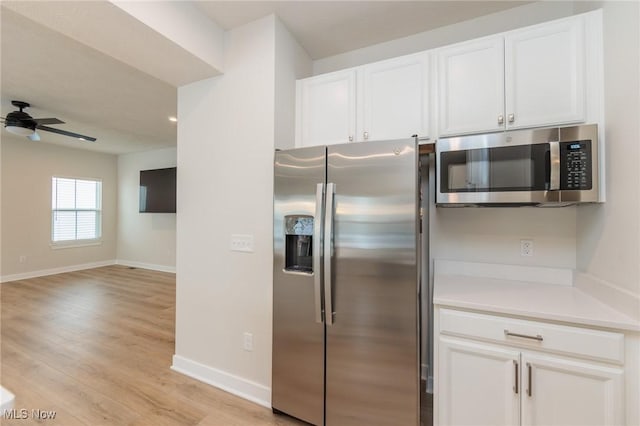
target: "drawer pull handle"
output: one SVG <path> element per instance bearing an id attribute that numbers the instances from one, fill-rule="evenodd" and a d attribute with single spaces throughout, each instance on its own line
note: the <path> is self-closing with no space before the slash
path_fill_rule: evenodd
<path id="1" fill-rule="evenodd" d="M 509 330 L 505 329 L 504 332 L 505 336 L 508 336 L 517 337 L 535 340 L 542 342 L 544 340 L 543 339 L 542 335 L 537 335 L 533 336 L 510 332 Z"/>

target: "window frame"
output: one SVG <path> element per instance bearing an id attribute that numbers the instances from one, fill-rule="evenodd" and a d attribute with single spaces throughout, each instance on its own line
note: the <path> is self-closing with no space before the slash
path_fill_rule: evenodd
<path id="1" fill-rule="evenodd" d="M 52 175 L 50 181 L 50 203 L 51 213 L 50 222 L 51 226 L 50 233 L 50 246 L 54 249 L 60 249 L 76 247 L 98 246 L 102 244 L 102 197 L 103 193 L 102 186 L 102 179 L 90 177 L 81 177 L 57 175 Z M 53 188 L 55 179 L 60 179 L 73 180 L 77 184 L 78 181 L 93 182 L 97 183 L 96 192 L 96 208 L 55 208 L 54 205 L 55 200 L 53 199 L 54 193 Z M 86 238 L 54 241 L 55 217 L 56 212 L 96 212 L 96 238 Z M 77 238 L 78 227 L 76 218 L 75 231 Z M 74 189 L 74 197 L 77 197 L 77 186 Z"/>

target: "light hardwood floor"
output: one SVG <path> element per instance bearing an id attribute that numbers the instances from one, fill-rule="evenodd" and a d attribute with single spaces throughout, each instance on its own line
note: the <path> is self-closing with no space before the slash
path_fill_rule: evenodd
<path id="1" fill-rule="evenodd" d="M 120 266 L 111 266 L 96 269 L 0 284 L 1 326 L 0 383 L 16 395 L 15 409 L 28 409 L 29 419 L 0 419 L 1 425 L 20 425 L 39 424 L 69 426 L 84 425 L 150 426 L 179 425 L 217 426 L 228 425 L 299 425 L 304 424 L 284 416 L 276 416 L 269 410 L 175 372 L 169 369 L 174 350 L 175 296 L 175 275 Z M 39 421 L 32 417 L 32 409 L 57 412 L 54 420 Z"/>
<path id="2" fill-rule="evenodd" d="M 34 424 L 69 426 L 85 425 L 148 426 L 168 426 L 301 425 L 305 424 L 285 416 L 275 415 L 269 410 L 175 372 L 169 369 L 174 351 L 175 297 L 175 275 L 120 266 L 111 266 L 95 269 L 0 284 L 1 318 L 0 384 L 16 394 L 15 410 L 27 409 L 28 419 L 9 419 L 0 415 L 0 424 L 24 426 Z M 422 393 L 422 425 L 431 425 L 431 400 Z M 34 409 L 57 412 L 54 419 L 37 421 L 32 415 Z"/>

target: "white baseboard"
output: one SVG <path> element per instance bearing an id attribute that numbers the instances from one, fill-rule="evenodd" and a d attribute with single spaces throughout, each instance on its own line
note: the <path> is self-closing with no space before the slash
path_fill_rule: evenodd
<path id="1" fill-rule="evenodd" d="M 115 260 L 108 260 L 104 261 L 101 261 L 55 268 L 27 272 L 2 276 L 0 278 L 0 283 L 2 283 L 20 280 L 52 275 L 89 269 L 90 269 L 117 264 Z"/>
<path id="2" fill-rule="evenodd" d="M 176 273 L 176 266 L 169 266 L 139 262 L 135 261 L 118 259 L 114 262 L 118 265 L 152 270 L 171 273 Z"/>
<path id="3" fill-rule="evenodd" d="M 271 408 L 271 389 L 268 387 L 243 378 L 208 366 L 178 355 L 174 355 L 171 369 L 200 381 L 208 384 L 267 408 Z"/>

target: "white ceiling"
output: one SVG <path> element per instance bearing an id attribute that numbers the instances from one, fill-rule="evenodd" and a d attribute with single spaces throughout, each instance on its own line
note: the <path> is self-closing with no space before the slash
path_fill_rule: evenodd
<path id="1" fill-rule="evenodd" d="M 429 30 L 522 5 L 532 1 L 461 1 L 457 0 L 439 1 L 407 1 L 403 0 L 385 1 L 321 1 L 300 0 L 296 1 L 193 1 L 200 9 L 224 28 L 229 29 L 242 25 L 272 13 L 277 15 L 307 52 L 314 60 Z"/>
<path id="2" fill-rule="evenodd" d="M 85 142 L 51 133 L 40 131 L 41 143 L 53 143 L 111 153 L 131 152 L 166 146 L 175 146 L 176 134 L 176 125 L 168 121 L 167 116 L 176 114 L 176 88 L 82 44 L 57 32 L 53 31 L 3 7 L 1 19 L 1 83 L 1 111 L 3 116 L 16 109 L 10 103 L 11 99 L 29 102 L 33 106 L 26 111 L 33 117 L 58 117 L 66 124 L 51 126 L 99 138 L 96 143 Z M 13 136 L 3 129 L 2 138 Z"/>
<path id="3" fill-rule="evenodd" d="M 146 65 L 167 68 L 154 74 L 173 76 L 162 80 L 131 66 L 126 59 L 129 47 L 138 52 L 145 46 L 160 46 L 164 40 L 150 33 L 150 29 L 113 11 L 114 6 L 107 2 L 66 1 L 62 2 L 1 2 L 1 70 L 0 103 L 2 117 L 15 109 L 9 102 L 14 99 L 29 102 L 33 107 L 26 111 L 34 117 L 56 117 L 66 122 L 55 127 L 96 137 L 97 143 L 84 142 L 51 133 L 39 132 L 43 142 L 118 154 L 176 145 L 176 124 L 168 122 L 168 116 L 176 114 L 176 75 L 187 70 L 173 69 L 172 64 L 183 63 L 187 55 L 165 42 L 162 54 L 148 60 Z M 362 47 L 428 30 L 523 4 L 511 1 L 279 1 L 197 1 L 191 3 L 227 30 L 273 13 L 277 14 L 314 60 Z M 2 129 L 1 138 L 14 136 Z M 104 41 L 112 40 L 113 49 Z M 98 24 L 86 24 L 93 18 Z M 73 23 L 83 19 L 83 25 Z"/>

